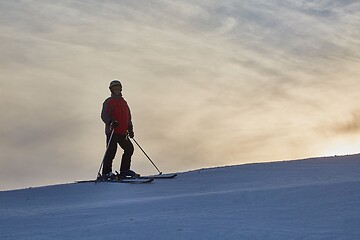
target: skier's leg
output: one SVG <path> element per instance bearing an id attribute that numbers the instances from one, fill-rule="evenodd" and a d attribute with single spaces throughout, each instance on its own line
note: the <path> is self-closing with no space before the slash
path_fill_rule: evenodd
<path id="1" fill-rule="evenodd" d="M 126 136 L 121 136 L 120 138 L 119 136 L 118 142 L 121 147 L 124 151 L 123 155 L 122 156 L 121 164 L 120 168 L 120 172 L 125 171 L 130 169 L 131 162 L 131 158 L 133 154 L 134 150 L 133 144 L 131 142 Z"/>
<path id="2" fill-rule="evenodd" d="M 112 172 L 112 168 L 113 160 L 116 154 L 117 148 L 117 142 L 118 136 L 114 134 L 110 143 L 109 145 L 110 135 L 107 135 L 107 139 L 106 140 L 108 145 L 108 149 L 105 155 L 104 160 L 102 174 L 103 176 L 111 172 Z"/>

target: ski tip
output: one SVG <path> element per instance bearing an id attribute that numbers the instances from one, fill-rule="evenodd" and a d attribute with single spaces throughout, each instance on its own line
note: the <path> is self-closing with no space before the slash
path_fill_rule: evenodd
<path id="1" fill-rule="evenodd" d="M 156 175 L 140 176 L 140 178 L 146 178 L 161 179 L 168 179 L 176 177 L 178 175 L 175 173 L 172 173 L 168 174 Z"/>

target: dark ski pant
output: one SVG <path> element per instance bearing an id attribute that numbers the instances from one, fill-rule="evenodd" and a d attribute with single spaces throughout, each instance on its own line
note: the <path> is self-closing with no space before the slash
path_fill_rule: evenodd
<path id="1" fill-rule="evenodd" d="M 123 135 L 113 134 L 112 140 L 111 141 L 109 145 L 110 135 L 107 135 L 107 144 L 109 144 L 108 148 L 105 154 L 102 174 L 104 175 L 108 173 L 112 172 L 112 168 L 113 160 L 115 157 L 117 149 L 117 144 L 124 150 L 121 161 L 120 170 L 121 171 L 125 171 L 130 169 L 131 162 L 131 158 L 133 154 L 134 150 L 133 144 L 131 142 L 128 138 L 128 137 Z"/>

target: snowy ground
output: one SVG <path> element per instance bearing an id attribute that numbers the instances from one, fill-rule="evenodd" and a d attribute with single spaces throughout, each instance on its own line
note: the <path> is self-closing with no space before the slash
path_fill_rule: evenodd
<path id="1" fill-rule="evenodd" d="M 206 169 L 179 174 L 177 178 L 168 180 L 157 180 L 153 183 L 137 185 L 110 183 L 95 183 L 69 184 L 0 192 L 0 240 L 15 239 L 109 239 L 145 239 L 150 240 L 175 239 L 267 239 L 281 240 L 298 239 L 360 239 L 360 155 L 312 159 L 307 160 L 244 165 L 211 169 Z"/>

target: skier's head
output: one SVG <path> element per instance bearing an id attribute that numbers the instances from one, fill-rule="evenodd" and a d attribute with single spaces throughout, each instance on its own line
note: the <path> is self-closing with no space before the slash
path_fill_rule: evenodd
<path id="1" fill-rule="evenodd" d="M 117 96 L 121 95 L 122 89 L 122 85 L 120 81 L 118 80 L 114 80 L 110 82 L 109 88 L 112 94 L 117 95 Z"/>

